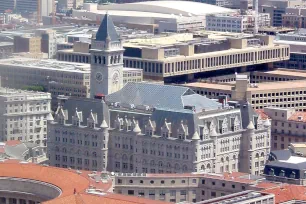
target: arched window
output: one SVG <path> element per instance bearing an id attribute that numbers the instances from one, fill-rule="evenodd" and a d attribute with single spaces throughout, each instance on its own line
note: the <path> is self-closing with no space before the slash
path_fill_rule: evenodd
<path id="1" fill-rule="evenodd" d="M 93 157 L 97 157 L 97 156 L 96 152 L 93 152 L 92 155 Z"/>
<path id="2" fill-rule="evenodd" d="M 201 171 L 204 171 L 205 170 L 205 166 L 203 164 L 201 167 Z"/>
<path id="3" fill-rule="evenodd" d="M 259 154 L 257 152 L 255 157 L 258 158 L 259 158 Z"/>
<path id="4" fill-rule="evenodd" d="M 265 157 L 263 156 L 265 155 L 263 151 L 261 154 L 261 157 Z"/>
<path id="5" fill-rule="evenodd" d="M 64 148 L 62 149 L 63 153 L 66 153 L 67 152 L 66 148 Z"/>

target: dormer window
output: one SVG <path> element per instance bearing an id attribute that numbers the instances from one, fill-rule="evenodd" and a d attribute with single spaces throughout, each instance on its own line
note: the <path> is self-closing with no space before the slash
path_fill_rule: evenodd
<path id="1" fill-rule="evenodd" d="M 179 139 L 184 139 L 185 137 L 186 136 L 182 133 L 179 133 L 178 136 Z"/>
<path id="2" fill-rule="evenodd" d="M 281 177 L 285 177 L 285 171 L 283 170 L 281 170 L 279 176 Z"/>
<path id="3" fill-rule="evenodd" d="M 274 173 L 274 169 L 272 167 L 269 171 L 269 175 L 272 176 L 276 175 Z"/>
<path id="4" fill-rule="evenodd" d="M 146 130 L 146 134 L 150 136 L 152 136 L 153 135 L 152 130 Z"/>
<path id="5" fill-rule="evenodd" d="M 290 173 L 290 178 L 295 179 L 296 175 L 296 173 L 292 171 L 291 175 Z"/>

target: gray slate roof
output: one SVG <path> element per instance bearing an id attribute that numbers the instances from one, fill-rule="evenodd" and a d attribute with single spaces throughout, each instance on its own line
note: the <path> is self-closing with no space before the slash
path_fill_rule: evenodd
<path id="1" fill-rule="evenodd" d="M 107 14 L 105 14 L 103 19 L 98 30 L 96 34 L 96 40 L 99 41 L 106 41 L 106 40 L 109 35 L 110 40 L 113 41 L 119 41 L 119 36 L 116 30 L 112 20 L 110 16 Z"/>
<path id="2" fill-rule="evenodd" d="M 107 120 L 107 124 L 109 124 L 109 119 L 108 108 L 106 104 L 101 100 L 97 99 L 85 99 L 73 98 L 69 98 L 65 103 L 63 107 L 64 110 L 67 110 L 68 114 L 68 123 L 72 123 L 72 118 L 75 114 L 76 109 L 77 107 L 78 111 L 82 111 L 83 121 L 82 125 L 87 125 L 87 119 L 90 115 L 92 110 L 92 112 L 97 114 L 97 121 L 99 126 L 105 118 L 106 122 Z"/>
<path id="3" fill-rule="evenodd" d="M 129 82 L 119 91 L 112 94 L 106 96 L 106 102 L 116 102 L 132 104 L 136 105 L 147 105 L 154 108 L 162 110 L 169 110 L 173 111 L 186 112 L 188 113 L 193 112 L 192 110 L 184 109 L 184 106 L 194 106 L 197 111 L 202 111 L 202 109 L 218 109 L 222 104 L 197 94 L 189 88 L 180 86 L 165 85 L 145 83 L 141 83 Z"/>

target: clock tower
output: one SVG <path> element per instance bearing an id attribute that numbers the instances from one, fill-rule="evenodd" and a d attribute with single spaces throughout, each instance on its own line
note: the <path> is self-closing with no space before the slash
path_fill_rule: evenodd
<path id="1" fill-rule="evenodd" d="M 124 50 L 122 44 L 122 42 L 109 15 L 106 13 L 95 36 L 93 36 L 92 40 L 90 54 L 91 52 L 91 68 L 90 91 L 90 97 L 93 98 L 98 94 L 102 94 L 106 95 L 110 94 L 119 90 L 123 87 L 123 54 Z"/>

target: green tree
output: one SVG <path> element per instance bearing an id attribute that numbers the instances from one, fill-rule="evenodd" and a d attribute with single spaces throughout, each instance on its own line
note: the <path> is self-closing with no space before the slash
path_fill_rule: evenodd
<path id="1" fill-rule="evenodd" d="M 31 86 L 25 86 L 21 89 L 32 91 L 46 92 L 46 90 L 43 86 L 39 85 L 35 85 Z"/>

